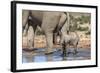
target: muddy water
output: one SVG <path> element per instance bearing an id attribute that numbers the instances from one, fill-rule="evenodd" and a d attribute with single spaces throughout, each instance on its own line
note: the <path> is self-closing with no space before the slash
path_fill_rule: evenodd
<path id="1" fill-rule="evenodd" d="M 61 50 L 55 48 L 54 50 L 55 52 L 53 54 L 49 55 L 45 55 L 44 53 L 45 49 L 40 48 L 38 49 L 39 48 L 32 50 L 27 50 L 23 49 L 22 58 L 22 63 L 26 63 L 35 62 L 41 62 L 54 61 L 60 61 L 67 60 L 65 61 L 76 60 L 84 60 L 91 59 L 91 52 L 90 51 L 92 50 L 88 49 L 80 49 L 82 48 L 78 49 L 78 53 L 75 55 L 73 54 L 73 50 L 75 49 L 70 48 L 72 49 L 67 49 L 67 53 L 66 57 L 63 57 L 63 54 Z"/>

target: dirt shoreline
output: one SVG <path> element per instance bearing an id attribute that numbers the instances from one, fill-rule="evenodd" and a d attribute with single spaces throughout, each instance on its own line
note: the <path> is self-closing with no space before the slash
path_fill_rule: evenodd
<path id="1" fill-rule="evenodd" d="M 46 41 L 44 36 L 38 36 L 35 38 L 34 47 L 35 48 L 46 48 Z M 78 46 L 78 48 L 89 49 L 91 48 L 91 42 L 90 38 L 86 38 L 84 37 L 80 39 Z M 22 48 L 28 48 L 27 37 L 23 37 Z M 57 48 L 61 48 L 61 46 L 59 45 L 55 45 L 52 47 Z"/>

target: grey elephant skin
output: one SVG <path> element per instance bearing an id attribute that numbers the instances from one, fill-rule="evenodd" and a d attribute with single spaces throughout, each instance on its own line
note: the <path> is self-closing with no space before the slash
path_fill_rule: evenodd
<path id="1" fill-rule="evenodd" d="M 59 31 L 61 30 L 62 26 L 66 24 L 67 26 L 68 22 L 67 19 L 68 21 L 68 16 L 67 12 L 63 12 L 49 11 L 37 11 L 27 10 L 23 10 L 22 15 L 22 19 L 23 33 L 27 33 L 27 32 L 29 28 L 29 26 L 32 26 L 33 28 L 33 32 L 34 30 L 33 34 L 34 34 L 36 30 L 37 26 L 38 26 L 42 29 L 44 33 L 46 38 L 47 46 L 45 53 L 47 53 L 48 54 L 53 52 L 53 43 L 56 43 L 56 39 L 57 41 L 56 36 L 57 36 Z M 34 36 L 36 35 L 33 35 L 33 40 L 32 38 L 32 40 L 29 40 L 30 47 L 28 48 L 30 49 L 34 47 L 35 46 L 31 44 L 35 44 L 33 43 L 34 39 Z"/>

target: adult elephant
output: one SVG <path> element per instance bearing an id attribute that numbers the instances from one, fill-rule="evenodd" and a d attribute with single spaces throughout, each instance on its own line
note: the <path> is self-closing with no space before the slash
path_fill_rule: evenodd
<path id="1" fill-rule="evenodd" d="M 37 11 L 23 10 L 22 14 L 22 18 L 23 32 L 26 33 L 27 33 L 27 32 L 29 28 L 29 26 L 32 26 L 33 27 L 33 31 L 35 31 L 32 33 L 35 33 L 37 26 L 40 26 L 44 33 L 45 33 L 47 45 L 47 50 L 46 48 L 45 54 L 48 54 L 53 53 L 53 48 L 52 50 L 53 46 L 53 42 L 56 43 L 56 37 L 58 34 L 58 33 L 61 29 L 64 24 L 67 24 L 68 14 L 65 12 L 58 12 L 54 11 L 56 12 L 52 11 Z M 31 43 L 30 48 L 33 48 L 33 45 L 31 44 L 34 44 L 32 40 L 30 40 L 29 39 L 30 45 Z M 33 36 L 33 41 L 34 39 L 34 35 Z"/>

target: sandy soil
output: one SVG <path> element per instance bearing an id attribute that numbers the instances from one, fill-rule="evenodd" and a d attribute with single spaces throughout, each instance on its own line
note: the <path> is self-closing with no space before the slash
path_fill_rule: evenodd
<path id="1" fill-rule="evenodd" d="M 83 48 L 90 49 L 91 45 L 90 42 L 91 44 L 90 36 L 80 36 L 80 40 L 78 46 L 78 48 Z M 35 42 L 34 47 L 35 48 L 45 48 L 46 46 L 46 41 L 45 36 L 36 36 L 35 39 L 34 44 Z M 23 37 L 23 41 L 22 46 L 24 48 L 28 48 L 27 37 Z M 62 46 L 58 45 L 57 45 L 52 46 L 56 48 L 59 47 L 60 48 Z"/>

